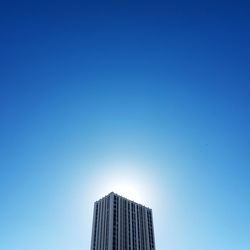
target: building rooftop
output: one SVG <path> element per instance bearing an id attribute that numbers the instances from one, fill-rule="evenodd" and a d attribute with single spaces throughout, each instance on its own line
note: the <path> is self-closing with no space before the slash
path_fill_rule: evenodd
<path id="1" fill-rule="evenodd" d="M 113 192 L 111 192 L 105 196 L 96 201 L 97 202 L 103 199 L 104 198 L 105 198 L 111 195 L 112 194 L 116 195 L 126 200 L 135 204 L 146 208 L 152 210 L 152 209 L 144 205 L 134 201 L 122 196 L 123 195 L 120 195 L 112 191 Z"/>

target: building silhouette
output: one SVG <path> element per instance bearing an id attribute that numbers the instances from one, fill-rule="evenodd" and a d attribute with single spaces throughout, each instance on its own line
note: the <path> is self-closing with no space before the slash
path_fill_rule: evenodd
<path id="1" fill-rule="evenodd" d="M 152 211 L 151 209 L 127 199 L 112 192 L 110 194 L 95 202 L 94 207 L 92 231 L 91 250 L 155 250 L 155 244 L 153 222 Z"/>

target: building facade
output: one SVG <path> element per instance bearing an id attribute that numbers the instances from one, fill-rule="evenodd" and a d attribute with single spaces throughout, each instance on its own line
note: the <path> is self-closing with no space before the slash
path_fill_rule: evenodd
<path id="1" fill-rule="evenodd" d="M 95 202 L 94 207 L 92 231 L 91 250 L 155 250 L 155 243 L 152 212 L 151 209 L 127 199 L 112 192 L 101 199 Z"/>

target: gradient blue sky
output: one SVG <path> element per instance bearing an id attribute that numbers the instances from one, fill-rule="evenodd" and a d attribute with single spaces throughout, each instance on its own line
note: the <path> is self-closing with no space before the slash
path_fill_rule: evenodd
<path id="1" fill-rule="evenodd" d="M 90 246 L 92 211 L 93 203 L 105 189 L 105 174 L 112 173 L 117 176 L 137 172 L 133 181 L 151 190 L 151 194 L 142 194 L 148 206 L 153 207 L 157 250 L 250 250 L 250 56 L 250 5 L 248 1 L 113 1 L 55 1 L 1 1 L 0 6 L 1 45 L 0 50 L 0 169 L 0 250 L 87 250 Z M 107 185 L 112 185 L 111 179 Z M 98 187 L 91 189 L 98 183 Z"/>

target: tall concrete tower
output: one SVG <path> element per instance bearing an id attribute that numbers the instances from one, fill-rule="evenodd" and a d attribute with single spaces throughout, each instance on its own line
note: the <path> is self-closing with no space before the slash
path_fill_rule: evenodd
<path id="1" fill-rule="evenodd" d="M 151 209 L 127 199 L 112 192 L 101 199 L 95 202 L 94 206 L 93 221 L 92 231 L 91 250 L 155 250 L 155 242 L 154 235 L 152 211 Z"/>

